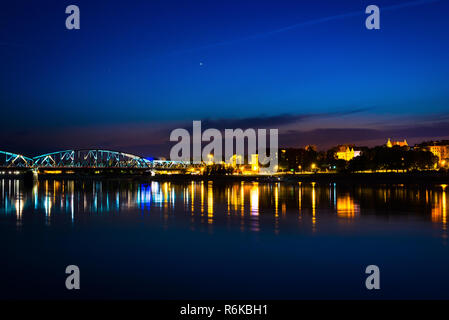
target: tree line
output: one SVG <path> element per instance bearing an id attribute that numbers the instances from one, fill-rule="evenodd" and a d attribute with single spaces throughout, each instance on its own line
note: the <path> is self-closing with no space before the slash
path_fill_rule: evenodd
<path id="1" fill-rule="evenodd" d="M 391 148 L 383 146 L 378 146 L 373 148 L 363 147 L 360 155 L 348 161 L 337 159 L 336 154 L 339 148 L 335 147 L 327 151 L 318 151 L 314 148 L 297 148 L 281 149 L 279 153 L 279 170 L 284 172 L 293 171 L 325 171 L 348 172 L 391 170 L 403 170 L 408 171 L 433 169 L 438 161 L 438 157 L 434 156 L 432 153 L 421 148 L 411 149 L 407 147 L 403 147 L 395 146 Z"/>

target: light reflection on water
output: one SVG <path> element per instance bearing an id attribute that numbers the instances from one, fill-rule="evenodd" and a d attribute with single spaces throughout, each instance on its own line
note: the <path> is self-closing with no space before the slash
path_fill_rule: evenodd
<path id="1" fill-rule="evenodd" d="M 57 277 L 69 263 L 80 264 L 92 285 L 85 296 L 127 298 L 131 292 L 135 298 L 219 298 L 228 297 L 253 298 L 359 298 L 362 294 L 359 285 L 367 264 L 378 264 L 384 272 L 382 278 L 387 283 L 381 291 L 383 298 L 411 297 L 418 298 L 447 298 L 449 293 L 447 230 L 447 187 L 443 185 L 348 185 L 336 183 L 277 183 L 198 181 L 93 181 L 47 180 L 31 183 L 15 180 L 0 179 L 0 252 L 5 263 L 0 265 L 2 291 L 0 297 L 58 297 L 68 293 Z M 110 291 L 111 275 L 127 281 Z M 249 290 L 238 295 L 242 288 Z M 43 286 L 39 279 L 47 281 Z"/>
<path id="2" fill-rule="evenodd" d="M 438 185 L 423 187 L 398 185 L 386 186 L 346 186 L 333 183 L 320 184 L 312 183 L 302 183 L 292 184 L 247 182 L 227 183 L 218 183 L 211 181 L 191 181 L 183 183 L 151 181 L 147 183 L 127 182 L 53 180 L 37 181 L 27 186 L 23 181 L 3 179 L 0 182 L 0 216 L 16 218 L 16 226 L 20 227 L 27 222 L 23 215 L 42 213 L 44 224 L 52 225 L 55 215 L 65 215 L 74 225 L 84 214 L 109 215 L 130 213 L 135 211 L 144 214 L 154 212 L 160 213 L 165 227 L 169 226 L 170 217 L 178 215 L 189 216 L 191 224 L 203 224 L 211 227 L 216 223 L 228 223 L 239 218 L 241 231 L 262 232 L 267 225 L 271 225 L 273 233 L 278 234 L 281 230 L 281 222 L 294 214 L 298 222 L 310 225 L 311 231 L 319 230 L 321 219 L 351 223 L 370 215 L 393 216 L 397 214 L 420 218 L 425 223 L 432 223 L 440 228 L 442 238 L 447 238 L 447 185 Z"/>

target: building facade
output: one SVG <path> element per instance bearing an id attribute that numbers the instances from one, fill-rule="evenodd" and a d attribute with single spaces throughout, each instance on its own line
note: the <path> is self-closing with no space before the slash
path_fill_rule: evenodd
<path id="1" fill-rule="evenodd" d="M 427 147 L 427 149 L 433 154 L 438 157 L 439 161 L 439 162 L 448 161 L 449 161 L 449 145 L 432 145 Z"/>
<path id="2" fill-rule="evenodd" d="M 361 151 L 358 151 L 354 150 L 354 147 L 346 146 L 340 146 L 338 150 L 335 155 L 338 160 L 342 160 L 349 161 L 358 156 L 361 154 Z"/>
<path id="3" fill-rule="evenodd" d="M 391 141 L 391 140 L 389 137 L 386 145 L 388 148 L 392 148 L 394 146 L 404 147 L 408 147 L 408 144 L 405 138 L 403 141 Z"/>

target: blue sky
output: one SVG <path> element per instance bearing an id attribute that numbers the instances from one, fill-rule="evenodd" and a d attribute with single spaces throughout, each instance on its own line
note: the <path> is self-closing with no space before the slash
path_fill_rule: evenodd
<path id="1" fill-rule="evenodd" d="M 441 138 L 446 128 L 449 93 L 449 36 L 449 1 L 378 0 L 372 1 L 345 0 L 247 1 L 199 1 L 28 1 L 3 3 L 0 13 L 0 103 L 3 115 L 0 119 L 0 149 L 24 152 L 50 151 L 54 148 L 108 146 L 147 155 L 166 152 L 169 130 L 196 120 L 218 120 L 250 127 L 256 119 L 286 119 L 284 123 L 277 123 L 280 129 L 299 132 L 304 137 L 297 141 L 289 139 L 288 143 L 297 146 L 306 141 L 327 147 L 331 143 L 355 142 L 368 145 L 379 142 L 387 134 L 414 139 Z M 375 3 L 381 8 L 381 30 L 370 31 L 365 28 L 365 7 Z M 81 30 L 65 30 L 65 6 L 77 3 L 81 12 Z M 337 139 L 316 138 L 316 133 L 336 129 L 348 132 Z M 358 141 L 353 129 L 374 129 L 377 133 Z M 443 129 L 425 132 L 421 129 L 419 137 L 412 134 L 422 127 Z"/>

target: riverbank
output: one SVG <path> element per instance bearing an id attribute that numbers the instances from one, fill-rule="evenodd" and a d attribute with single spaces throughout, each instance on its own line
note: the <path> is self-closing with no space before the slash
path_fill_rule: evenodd
<path id="1" fill-rule="evenodd" d="M 134 174 L 91 174 L 87 175 L 73 174 L 42 174 L 35 176 L 30 174 L 10 175 L 1 175 L 0 179 L 11 179 L 30 180 L 35 179 L 42 180 L 106 180 L 110 181 L 127 180 L 146 182 L 151 181 L 172 181 L 176 182 L 191 181 L 237 182 L 286 183 L 310 182 L 323 183 L 331 183 L 362 184 L 368 183 L 383 184 L 449 184 L 449 176 L 448 172 L 432 171 L 420 172 L 398 173 L 393 172 L 383 173 L 351 173 L 347 174 L 339 173 L 292 174 L 279 174 L 270 176 L 266 175 L 210 175 L 206 176 L 200 175 L 176 174 L 168 175 L 152 175 L 148 173 Z"/>
<path id="2" fill-rule="evenodd" d="M 449 174 L 445 172 L 425 172 L 399 173 L 389 172 L 387 173 L 352 173 L 348 174 L 330 173 L 302 174 L 280 174 L 271 176 L 251 175 L 207 176 L 177 175 L 163 175 L 151 177 L 152 180 L 165 181 L 184 181 L 182 180 L 195 181 L 234 182 L 244 181 L 242 182 L 269 182 L 292 183 L 297 183 L 301 182 L 308 183 L 314 182 L 319 183 L 333 183 L 362 184 L 366 183 L 383 184 L 433 184 L 437 183 L 444 184 L 449 184 Z"/>
<path id="3" fill-rule="evenodd" d="M 445 184 L 449 184 L 449 175 L 447 172 L 429 171 L 424 171 L 422 172 L 396 173 L 395 172 L 381 173 L 351 173 L 347 174 L 329 173 L 305 174 L 291 175 L 282 176 L 281 181 L 288 183 L 305 182 L 329 183 L 333 182 L 338 183 L 353 183 L 362 184 L 366 183 L 385 184 L 433 184 L 438 183 Z"/>

